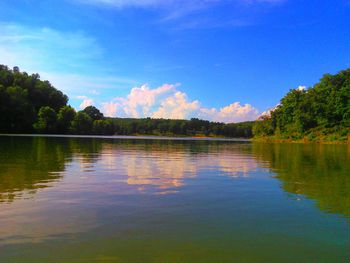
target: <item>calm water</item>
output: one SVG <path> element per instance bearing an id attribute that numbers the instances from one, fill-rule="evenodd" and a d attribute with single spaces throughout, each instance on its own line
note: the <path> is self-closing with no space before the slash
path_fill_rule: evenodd
<path id="1" fill-rule="evenodd" d="M 0 137 L 0 262 L 350 262 L 350 147 L 346 145 L 306 145 L 254 144 L 247 142 L 146 140 L 118 139 L 14 137 Z"/>

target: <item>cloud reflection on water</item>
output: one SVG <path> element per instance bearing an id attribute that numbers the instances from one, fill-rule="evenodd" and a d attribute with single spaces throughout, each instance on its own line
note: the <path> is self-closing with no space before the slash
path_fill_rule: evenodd
<path id="1" fill-rule="evenodd" d="M 195 178 L 200 180 L 202 174 L 213 171 L 215 175 L 238 176 L 246 176 L 258 167 L 253 157 L 239 147 L 239 144 L 210 143 L 133 142 L 119 141 L 87 140 L 60 140 L 44 138 L 34 138 L 16 139 L 1 141 L 3 150 L 1 154 L 5 162 L 0 164 L 0 207 L 0 241 L 2 245 L 18 243 L 32 243 L 39 242 L 62 235 L 72 235 L 86 232 L 96 227 L 99 207 L 117 206 L 131 203 L 127 199 L 132 196 L 139 198 L 140 194 L 155 195 L 165 195 L 178 193 L 186 185 L 187 181 Z"/>
<path id="2" fill-rule="evenodd" d="M 101 211 L 111 211 L 115 223 L 132 215 L 142 216 L 142 209 L 159 209 L 158 204 L 162 199 L 156 195 L 167 195 L 171 198 L 183 198 L 182 192 L 187 191 L 194 195 L 197 186 L 204 186 L 203 196 L 215 188 L 218 179 L 228 180 L 234 177 L 239 178 L 248 177 L 261 168 L 269 168 L 270 172 L 263 175 L 275 175 L 280 180 L 283 191 L 305 196 L 316 201 L 317 206 L 323 211 L 349 216 L 349 169 L 350 147 L 336 146 L 257 144 L 219 142 L 188 142 L 78 139 L 20 138 L 1 140 L 0 136 L 1 151 L 0 176 L 0 245 L 31 242 L 39 242 L 64 235 L 74 235 L 88 232 L 98 227 L 101 222 L 110 222 L 101 219 Z M 255 180 L 251 182 L 261 195 L 264 191 L 256 188 Z M 217 185 L 216 191 L 224 185 Z"/>
<path id="3" fill-rule="evenodd" d="M 235 177 L 242 176 L 248 176 L 250 172 L 254 171 L 258 168 L 258 164 L 254 158 L 248 154 L 242 154 L 240 149 L 232 145 L 219 145 L 209 146 L 206 152 L 200 152 L 193 154 L 184 146 L 180 147 L 168 146 L 153 147 L 148 149 L 139 147 L 133 151 L 128 151 L 125 155 L 123 147 L 118 146 L 104 145 L 99 159 L 94 166 L 96 171 L 102 168 L 108 169 L 110 173 L 118 177 L 125 177 L 126 184 L 137 186 L 138 190 L 145 191 L 147 186 L 152 186 L 156 189 L 166 192 L 170 189 L 174 190 L 185 185 L 187 180 L 196 177 L 202 171 L 212 170 L 223 175 Z M 174 191 L 168 192 L 173 193 Z"/>

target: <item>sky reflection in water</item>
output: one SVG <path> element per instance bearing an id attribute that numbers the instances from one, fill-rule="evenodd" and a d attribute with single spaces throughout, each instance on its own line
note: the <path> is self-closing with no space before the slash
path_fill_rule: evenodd
<path id="1" fill-rule="evenodd" d="M 0 258 L 16 260 L 10 254 L 27 255 L 25 251 L 32 251 L 27 260 L 42 258 L 48 260 L 51 256 L 42 252 L 42 246 L 71 250 L 63 255 L 63 259 L 70 259 L 70 255 L 79 255 L 82 246 L 87 250 L 84 259 L 111 257 L 123 260 L 152 259 L 158 256 L 164 260 L 171 251 L 174 259 L 181 260 L 183 253 L 212 261 L 219 255 L 223 259 L 230 259 L 234 255 L 240 260 L 256 262 L 258 258 L 252 254 L 264 251 L 266 259 L 287 261 L 289 253 L 300 250 L 299 260 L 310 259 L 306 252 L 322 250 L 324 260 L 333 259 L 334 253 L 341 255 L 341 259 L 349 259 L 350 229 L 347 218 L 350 214 L 350 151 L 348 146 L 256 144 L 241 142 L 132 140 L 0 137 L 1 152 L 0 175 L 0 245 L 4 252 Z M 285 252 L 276 254 L 270 247 L 272 243 Z M 97 240 L 101 246 L 96 245 Z"/>

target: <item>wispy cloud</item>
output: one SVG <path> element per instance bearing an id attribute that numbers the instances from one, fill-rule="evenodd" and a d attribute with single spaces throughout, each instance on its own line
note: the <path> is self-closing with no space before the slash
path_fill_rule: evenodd
<path id="1" fill-rule="evenodd" d="M 175 29 L 191 29 L 206 28 L 229 27 L 239 27 L 252 25 L 254 22 L 254 18 L 258 12 L 256 12 L 258 7 L 272 6 L 284 3 L 288 0 L 189 0 L 107 0 L 70 0 L 76 3 L 88 5 L 93 5 L 97 7 L 112 8 L 118 10 L 122 10 L 128 8 L 141 8 L 159 11 L 160 19 L 157 20 L 158 23 L 170 23 L 175 21 L 176 25 Z M 216 8 L 222 8 L 230 11 L 228 16 L 219 18 L 214 15 Z M 180 21 L 182 19 L 185 21 Z"/>
<path id="2" fill-rule="evenodd" d="M 118 97 L 109 102 L 102 103 L 103 112 L 108 116 L 129 117 L 139 118 L 146 117 L 160 118 L 181 119 L 188 119 L 194 117 L 196 117 L 209 120 L 229 123 L 230 122 L 237 122 L 249 120 L 255 120 L 259 115 L 259 111 L 250 104 L 241 105 L 239 102 L 235 102 L 229 105 L 218 109 L 216 108 L 206 108 L 197 100 L 190 100 L 186 93 L 178 90 L 178 84 L 176 85 L 165 84 L 152 90 L 148 85 L 133 88 L 126 97 Z"/>
<path id="3" fill-rule="evenodd" d="M 74 69 L 80 69 L 84 64 L 80 62 L 87 62 L 91 63 L 95 60 L 101 57 L 102 50 L 93 38 L 87 36 L 81 32 L 62 32 L 45 27 L 37 28 L 29 27 L 17 24 L 9 23 L 0 23 L 0 53 L 3 63 L 12 64 L 16 64 L 20 62 L 22 67 L 28 70 L 39 69 L 58 69 L 68 71 Z"/>
<path id="4" fill-rule="evenodd" d="M 98 76 L 83 74 L 58 73 L 54 72 L 49 72 L 41 71 L 40 76 L 41 74 L 42 79 L 48 79 L 54 86 L 67 93 L 73 95 L 84 93 L 86 92 L 93 95 L 100 95 L 103 91 L 112 90 L 122 90 L 129 89 L 129 87 L 133 85 L 137 85 L 138 82 L 134 80 L 126 78 L 109 76 Z"/>
<path id="5" fill-rule="evenodd" d="M 76 2 L 87 4 L 99 5 L 106 6 L 110 6 L 118 8 L 131 7 L 147 7 L 154 6 L 154 7 L 158 6 L 168 5 L 179 1 L 169 0 L 73 0 Z"/>
<path id="6" fill-rule="evenodd" d="M 42 79 L 47 79 L 56 87 L 66 93 L 71 97 L 86 92 L 93 94 L 101 93 L 101 90 L 108 89 L 119 89 L 129 87 L 138 83 L 129 78 L 113 76 L 109 71 L 108 77 L 105 72 L 101 72 L 100 66 L 103 59 L 103 50 L 94 38 L 88 36 L 82 32 L 64 32 L 45 27 L 40 28 L 30 27 L 12 23 L 0 23 L 0 53 L 1 63 L 11 66 L 19 66 L 21 70 L 31 73 L 37 72 L 41 75 Z"/>
<path id="7" fill-rule="evenodd" d="M 261 3 L 270 4 L 276 4 L 284 2 L 288 0 L 189 0 L 131 0 L 72 0 L 78 2 L 85 4 L 90 4 L 104 6 L 109 6 L 117 8 L 136 7 L 143 7 L 162 8 L 170 6 L 187 6 L 189 9 L 190 7 L 194 10 L 199 8 L 203 8 L 204 6 L 222 4 L 228 3 L 243 4 L 257 4 Z"/>

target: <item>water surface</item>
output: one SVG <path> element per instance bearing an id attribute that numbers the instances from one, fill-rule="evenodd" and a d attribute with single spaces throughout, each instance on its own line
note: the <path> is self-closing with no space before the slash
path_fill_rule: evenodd
<path id="1" fill-rule="evenodd" d="M 254 144 L 248 142 L 197 140 L 155 140 L 95 138 L 0 137 L 0 262 L 350 262 L 350 148 L 346 145 Z"/>

